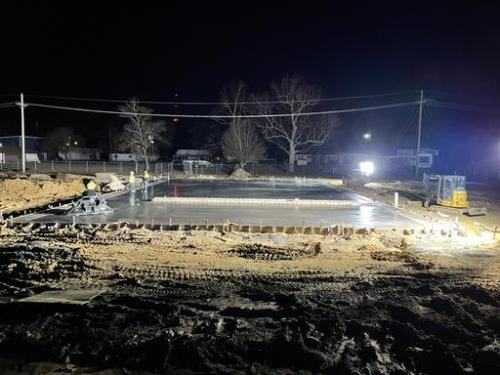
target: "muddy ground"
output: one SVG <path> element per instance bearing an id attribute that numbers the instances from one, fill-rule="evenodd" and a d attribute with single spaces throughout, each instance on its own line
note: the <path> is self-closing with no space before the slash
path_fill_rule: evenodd
<path id="1" fill-rule="evenodd" d="M 0 236 L 0 373 L 98 373 L 103 374 L 176 373 L 187 374 L 226 373 L 301 374 L 318 373 L 353 374 L 492 374 L 500 372 L 500 258 L 498 249 L 464 249 L 442 255 L 418 253 L 411 237 L 372 233 L 363 236 L 343 237 L 255 235 L 228 233 L 161 233 L 142 230 L 109 232 L 88 227 L 77 230 L 43 227 L 35 231 L 2 229 Z M 106 291 L 84 306 L 25 304 L 17 302 L 20 298 L 54 289 L 84 289 L 101 288 Z"/>

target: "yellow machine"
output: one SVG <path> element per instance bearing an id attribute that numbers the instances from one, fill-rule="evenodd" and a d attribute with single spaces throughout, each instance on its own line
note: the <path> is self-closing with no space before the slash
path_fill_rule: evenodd
<path id="1" fill-rule="evenodd" d="M 454 209 L 459 209 L 461 213 L 471 216 L 485 215 L 487 211 L 485 207 L 481 208 L 470 208 L 466 188 L 466 180 L 465 176 L 449 175 L 430 175 L 424 174 L 424 178 L 423 180 L 426 193 L 426 198 L 424 202 L 424 207 L 429 207 L 432 205 L 437 205 Z"/>
<path id="2" fill-rule="evenodd" d="M 425 207 L 435 204 L 447 207 L 456 208 L 468 208 L 469 206 L 465 184 L 466 181 L 465 176 L 449 175 L 430 175 L 424 174 L 424 184 L 426 191 L 426 200 L 423 202 Z"/>

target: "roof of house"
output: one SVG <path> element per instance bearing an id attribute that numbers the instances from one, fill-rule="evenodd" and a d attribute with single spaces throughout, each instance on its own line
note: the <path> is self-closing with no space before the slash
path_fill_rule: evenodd
<path id="1" fill-rule="evenodd" d="M 175 155 L 177 156 L 188 155 L 210 155 L 210 151 L 209 150 L 197 149 L 178 149 Z"/>

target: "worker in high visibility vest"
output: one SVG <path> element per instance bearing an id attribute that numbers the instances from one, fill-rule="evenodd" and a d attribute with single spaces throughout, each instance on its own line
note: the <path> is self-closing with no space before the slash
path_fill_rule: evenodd
<path id="1" fill-rule="evenodd" d="M 96 183 L 92 180 L 91 180 L 87 183 L 86 188 L 87 195 L 91 195 L 95 194 L 97 187 Z"/>
<path id="2" fill-rule="evenodd" d="M 136 177 L 133 171 L 131 171 L 129 177 L 129 181 L 130 189 L 131 191 L 135 191 L 136 183 Z"/>

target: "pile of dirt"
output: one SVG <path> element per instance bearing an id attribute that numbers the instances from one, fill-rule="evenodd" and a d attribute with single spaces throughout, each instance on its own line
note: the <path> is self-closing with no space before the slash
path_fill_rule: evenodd
<path id="1" fill-rule="evenodd" d="M 231 178 L 242 179 L 248 178 L 251 177 L 251 174 L 246 171 L 242 168 L 238 168 L 234 170 L 230 175 Z"/>
<path id="2" fill-rule="evenodd" d="M 0 209 L 5 214 L 12 212 L 20 211 L 45 205 L 61 200 L 70 198 L 81 195 L 85 191 L 85 187 L 81 179 L 59 180 L 61 181 L 22 179 L 5 179 L 0 182 Z"/>
<path id="3" fill-rule="evenodd" d="M 124 184 L 116 174 L 108 173 L 96 173 L 96 182 L 102 186 L 101 190 L 104 192 L 120 191 L 126 188 Z"/>

